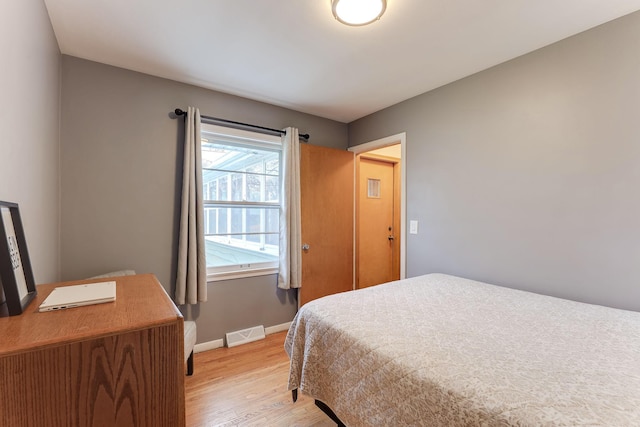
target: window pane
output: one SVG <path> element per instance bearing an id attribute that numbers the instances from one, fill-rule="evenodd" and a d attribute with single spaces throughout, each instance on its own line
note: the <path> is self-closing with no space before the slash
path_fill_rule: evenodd
<path id="1" fill-rule="evenodd" d="M 208 209 L 208 216 L 207 225 L 208 227 L 211 231 L 206 230 L 205 233 L 208 233 L 215 232 L 216 225 L 217 211 L 216 209 Z"/>
<path id="2" fill-rule="evenodd" d="M 213 208 L 205 208 L 204 224 L 205 230 L 205 234 L 212 234 L 216 233 L 216 213 L 217 209 Z"/>
<path id="3" fill-rule="evenodd" d="M 370 198 L 379 198 L 381 197 L 380 192 L 381 185 L 380 184 L 380 179 L 376 179 L 368 178 L 367 180 L 368 184 L 367 197 Z"/>
<path id="4" fill-rule="evenodd" d="M 236 201 L 240 201 L 244 200 L 243 194 L 242 175 L 237 173 L 231 174 L 232 184 L 232 191 L 231 200 Z"/>
<path id="5" fill-rule="evenodd" d="M 272 156 L 265 160 L 265 173 L 269 175 L 275 176 L 279 176 L 279 168 L 280 158 L 279 153 L 276 158 L 276 156 Z"/>
<path id="6" fill-rule="evenodd" d="M 214 236 L 207 236 L 205 240 L 216 244 L 207 243 L 207 266 L 214 265 L 218 266 L 222 259 L 229 261 L 233 258 L 233 264 L 238 264 L 277 261 L 279 237 L 277 233 L 279 228 L 279 210 L 267 208 L 217 208 L 220 217 L 231 218 L 231 230 L 233 234 L 218 230 L 219 234 Z M 220 255 L 216 256 L 214 248 L 218 248 L 224 256 Z M 220 249 L 224 246 L 224 250 Z"/>
<path id="7" fill-rule="evenodd" d="M 205 244 L 207 263 L 207 267 L 222 267 L 232 265 L 243 265 L 270 262 L 278 262 L 277 250 L 265 251 L 256 250 L 252 248 L 252 242 L 247 242 L 236 238 L 239 236 L 217 236 L 215 237 L 205 237 Z"/>
<path id="8" fill-rule="evenodd" d="M 279 203 L 280 186 L 280 182 L 279 177 L 275 177 L 267 176 L 265 179 L 265 201 L 270 202 Z"/>
<path id="9" fill-rule="evenodd" d="M 246 231 L 249 233 L 259 233 L 263 231 L 262 222 L 261 220 L 264 216 L 264 209 L 247 209 L 246 226 Z"/>
<path id="10" fill-rule="evenodd" d="M 244 232 L 243 227 L 243 213 L 244 209 L 240 208 L 231 208 L 227 210 L 231 212 L 231 233 L 240 233 Z"/>
<path id="11" fill-rule="evenodd" d="M 227 209 L 217 209 L 218 211 L 218 223 L 217 221 L 218 227 L 215 233 L 226 233 L 228 232 Z"/>
<path id="12" fill-rule="evenodd" d="M 217 197 L 217 190 L 218 182 L 219 181 L 215 180 L 207 183 L 203 183 L 204 197 L 205 200 L 215 200 Z"/>
<path id="13" fill-rule="evenodd" d="M 278 209 L 271 209 L 266 211 L 266 230 L 274 232 L 275 234 L 266 235 L 266 239 L 265 243 L 268 245 L 273 245 L 277 247 L 279 244 L 279 233 L 278 235 L 279 227 L 279 215 L 280 213 Z"/>
<path id="14" fill-rule="evenodd" d="M 279 182 L 279 171 L 280 153 L 276 151 L 252 147 L 235 146 L 226 144 L 215 144 L 209 143 L 203 145 L 203 187 L 215 182 L 220 190 L 216 197 L 207 198 L 211 200 L 224 201 L 264 201 L 260 186 L 265 178 L 272 182 Z M 229 194 L 227 188 L 227 180 L 231 180 L 231 193 Z M 246 188 L 243 189 L 243 180 L 246 180 Z"/>
<path id="15" fill-rule="evenodd" d="M 251 168 L 250 172 L 259 173 L 264 173 L 275 175 L 279 175 L 279 159 L 280 155 L 277 149 L 272 150 L 249 146 L 234 145 L 226 143 L 210 143 L 202 144 L 202 165 L 203 169 L 233 170 L 247 170 L 247 168 Z"/>
<path id="16" fill-rule="evenodd" d="M 246 168 L 246 172 L 260 174 L 264 174 L 265 172 L 264 166 L 264 162 L 256 162 L 255 164 L 251 165 Z"/>
<path id="17" fill-rule="evenodd" d="M 255 233 L 274 233 L 277 235 L 279 231 L 279 208 L 264 208 L 260 207 L 256 208 L 245 208 L 215 207 L 205 206 L 205 212 L 214 211 L 218 211 L 218 230 L 210 229 L 204 234 Z M 227 228 L 227 218 L 231 218 L 231 225 L 230 229 Z M 214 218 L 213 214 L 210 218 Z M 224 221 L 224 228 L 222 223 Z"/>
<path id="18" fill-rule="evenodd" d="M 228 200 L 228 187 L 227 185 L 228 179 L 226 175 L 222 177 L 219 177 L 218 182 L 219 183 L 218 187 L 219 191 L 218 190 L 217 198 L 211 199 L 214 200 Z"/>
<path id="19" fill-rule="evenodd" d="M 246 175 L 246 183 L 247 201 L 263 202 L 266 201 L 262 196 L 262 182 L 265 176 L 261 175 Z"/>

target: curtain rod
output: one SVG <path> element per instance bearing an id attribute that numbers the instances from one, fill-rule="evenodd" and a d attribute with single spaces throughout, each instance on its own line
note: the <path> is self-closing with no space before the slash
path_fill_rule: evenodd
<path id="1" fill-rule="evenodd" d="M 281 135 L 285 134 L 285 131 L 277 129 L 269 128 L 255 125 L 239 122 L 224 119 L 208 116 L 201 115 L 201 119 L 223 123 L 246 127 L 252 128 L 279 134 Z M 175 108 L 174 112 L 176 116 L 186 116 L 187 112 L 178 108 Z M 308 134 L 299 134 L 299 138 L 308 141 L 311 135 Z"/>

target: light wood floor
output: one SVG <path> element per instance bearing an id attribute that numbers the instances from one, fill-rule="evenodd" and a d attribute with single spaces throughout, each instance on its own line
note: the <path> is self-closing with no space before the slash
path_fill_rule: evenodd
<path id="1" fill-rule="evenodd" d="M 265 340 L 229 348 L 222 348 L 194 354 L 194 375 L 186 378 L 186 427 L 217 426 L 279 426 L 322 427 L 335 425 L 326 415 L 315 406 L 313 399 L 299 394 L 298 400 L 294 405 L 287 387 L 289 360 L 283 348 L 286 331 L 266 336 Z"/>

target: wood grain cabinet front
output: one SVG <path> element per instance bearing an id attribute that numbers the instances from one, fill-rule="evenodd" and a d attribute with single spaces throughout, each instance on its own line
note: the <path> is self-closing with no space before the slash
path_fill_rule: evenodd
<path id="1" fill-rule="evenodd" d="M 38 306 L 55 287 L 79 284 L 87 281 L 70 282 L 38 286 L 38 296 L 22 315 L 0 319 L 1 342 L 0 347 L 0 426 L 20 427 L 67 426 L 172 427 L 185 425 L 183 338 L 183 318 L 156 278 L 150 274 L 103 279 L 116 281 L 116 302 L 38 313 Z"/>

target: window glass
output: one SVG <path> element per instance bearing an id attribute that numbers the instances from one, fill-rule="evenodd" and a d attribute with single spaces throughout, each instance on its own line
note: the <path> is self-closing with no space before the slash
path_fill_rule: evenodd
<path id="1" fill-rule="evenodd" d="M 228 225 L 227 218 L 228 210 L 226 209 L 222 209 L 218 208 L 216 210 L 218 214 L 218 227 L 215 231 L 216 234 L 224 234 L 228 232 Z"/>
<path id="2" fill-rule="evenodd" d="M 211 199 L 214 200 L 227 200 L 228 188 L 227 184 L 228 180 L 228 176 L 221 176 L 218 180 L 219 186 L 219 190 L 217 194 L 217 198 Z M 206 176 L 202 178 L 208 178 Z M 203 170 L 203 174 L 204 176 L 204 172 Z"/>
<path id="3" fill-rule="evenodd" d="M 277 268 L 278 264 L 281 178 L 280 177 L 281 149 L 279 137 L 202 124 L 202 168 L 205 205 L 205 242 L 207 257 L 207 265 L 210 276 L 224 273 L 225 277 L 234 272 L 262 271 Z"/>
<path id="4" fill-rule="evenodd" d="M 267 201 L 262 194 L 265 188 L 263 175 L 247 174 L 246 177 L 246 199 L 249 201 L 259 202 L 260 201 Z"/>

